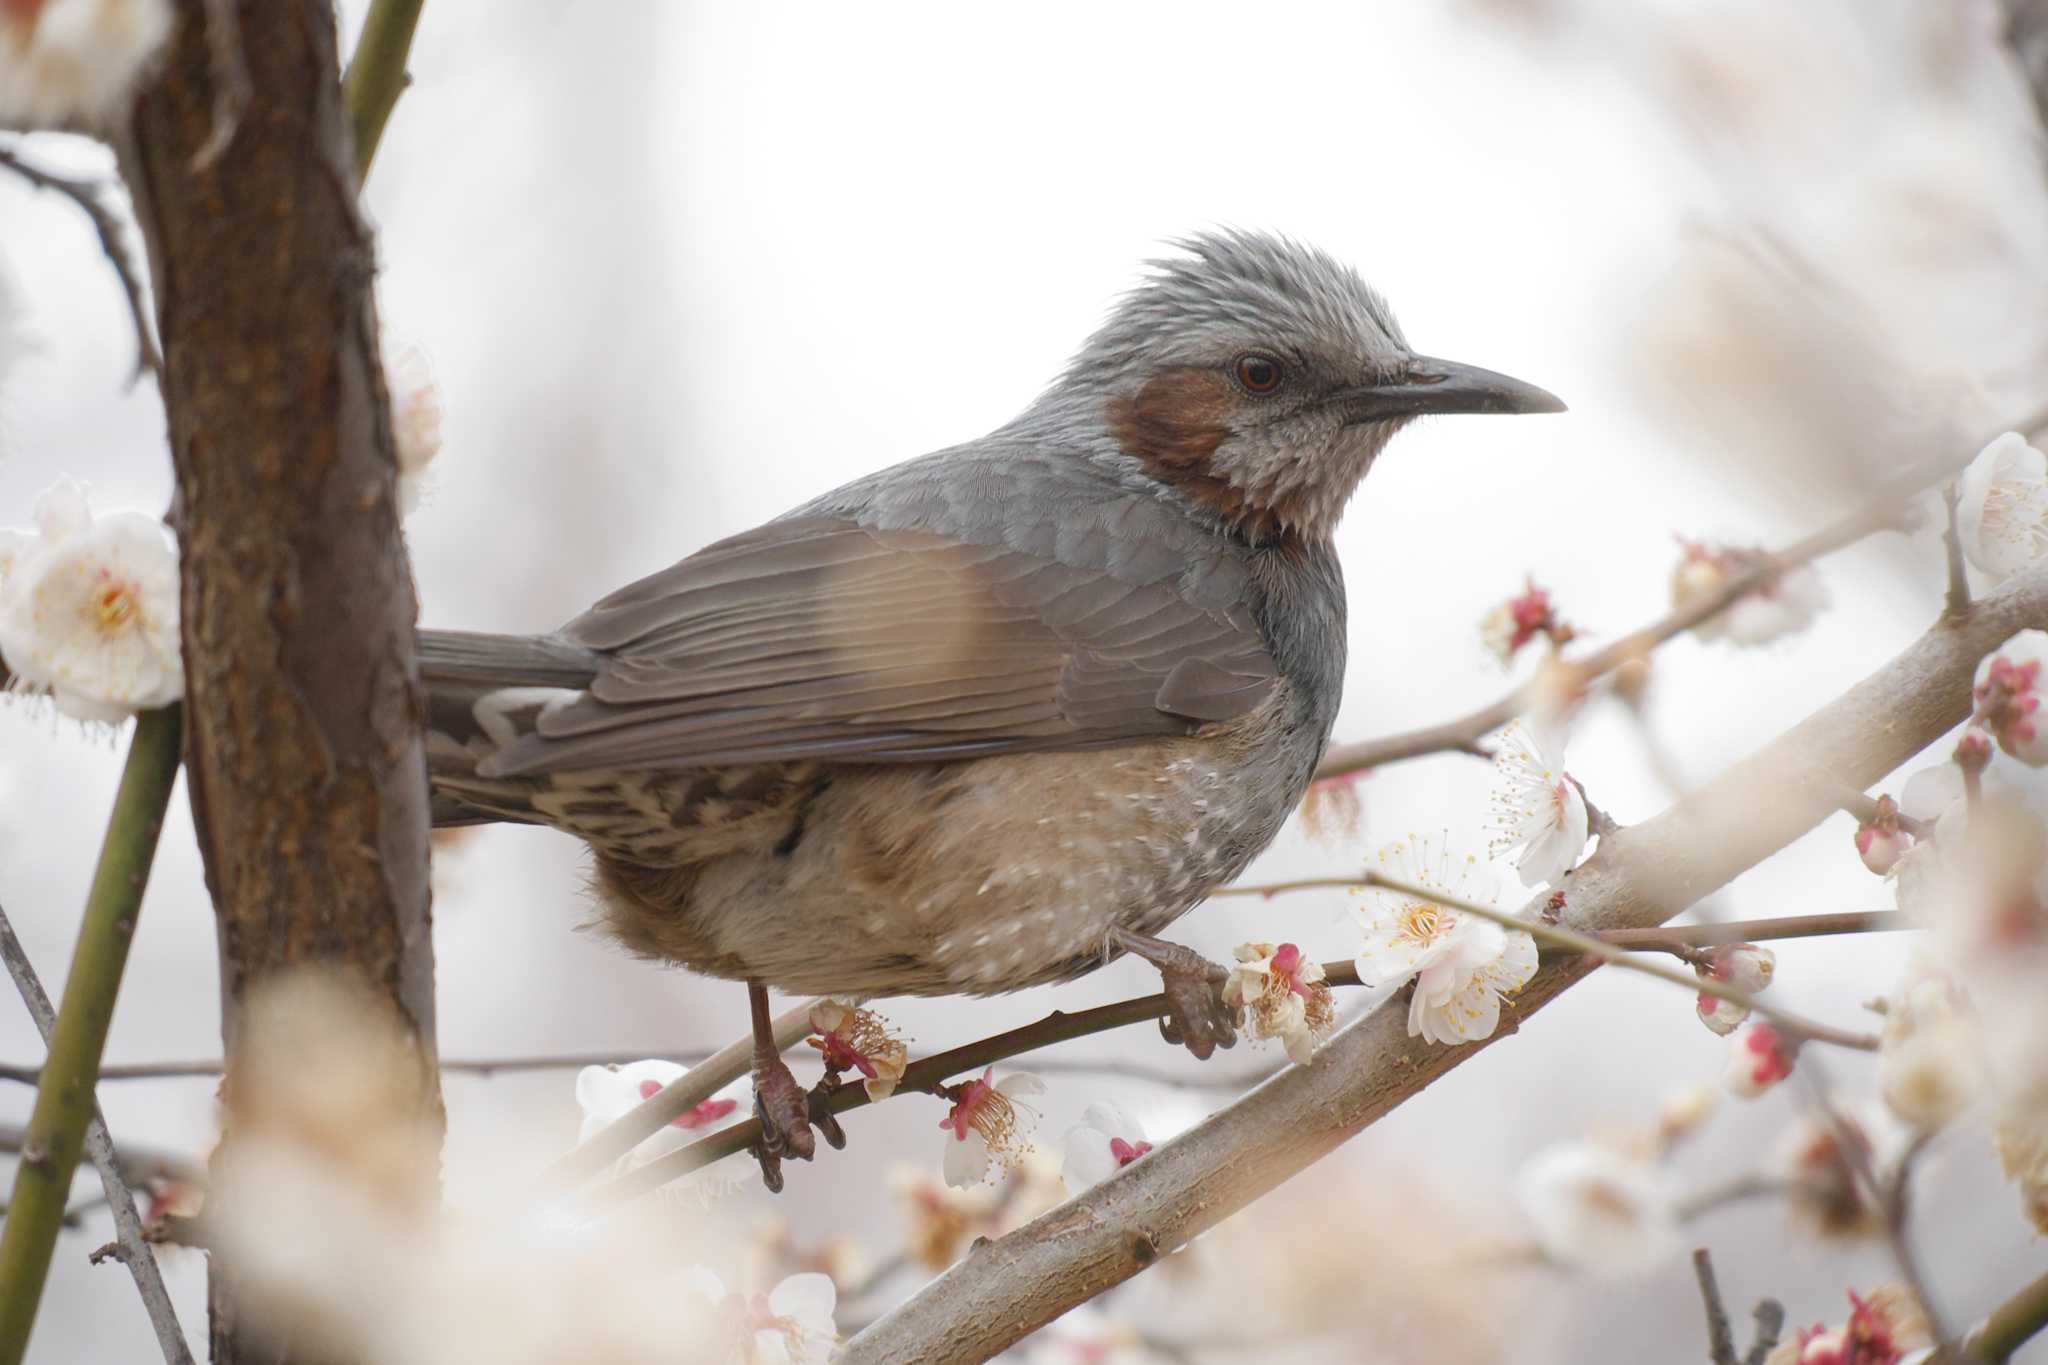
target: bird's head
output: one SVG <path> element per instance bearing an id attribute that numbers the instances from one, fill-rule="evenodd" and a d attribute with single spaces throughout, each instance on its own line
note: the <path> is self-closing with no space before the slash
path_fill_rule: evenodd
<path id="1" fill-rule="evenodd" d="M 1387 303 L 1353 271 L 1319 250 L 1271 235 L 1225 231 L 1176 242 L 1185 255 L 1160 261 L 1087 343 L 1052 390 L 1067 410 L 1094 408 L 1119 449 L 1160 480 L 1208 508 L 1256 543 L 1291 535 L 1326 537 L 1377 454 L 1399 427 L 1423 413 L 1555 413 L 1565 406 L 1548 392 L 1502 374 L 1412 353 Z"/>

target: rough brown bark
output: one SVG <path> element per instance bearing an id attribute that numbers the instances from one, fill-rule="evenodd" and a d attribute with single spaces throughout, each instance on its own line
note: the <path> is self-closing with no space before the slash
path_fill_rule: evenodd
<path id="1" fill-rule="evenodd" d="M 236 7 L 251 99 L 222 155 L 198 158 L 215 126 L 215 71 L 202 0 L 180 0 L 178 31 L 118 147 L 150 258 L 165 362 L 164 393 L 176 477 L 187 695 L 186 766 L 196 826 L 219 924 L 223 1029 L 232 1056 L 239 1004 L 254 983 L 289 966 L 318 962 L 346 968 L 393 1002 L 418 1036 L 427 1078 L 421 1090 L 438 1123 L 428 882 L 427 805 L 413 641 L 415 598 L 395 500 L 395 460 L 371 288 L 374 247 L 358 208 L 337 60 L 335 21 L 329 0 L 241 0 Z M 277 1360 L 281 1354 L 239 1332 L 231 1268 L 213 1267 L 212 1342 L 215 1361 Z"/>

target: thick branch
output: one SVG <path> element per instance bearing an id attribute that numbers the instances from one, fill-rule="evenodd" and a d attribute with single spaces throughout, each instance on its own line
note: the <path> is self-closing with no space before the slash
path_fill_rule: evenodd
<path id="1" fill-rule="evenodd" d="M 982 1358 L 995 1354 L 1070 1308 L 1130 1277 L 1311 1163 L 1494 1040 L 1451 1049 L 1407 1037 L 1402 1011 L 1381 1007 L 1339 1032 L 1308 1066 L 1292 1067 L 1082 1196 L 973 1253 L 846 1345 L 842 1365 Z M 1971 674 L 1981 656 L 2021 628 L 2048 626 L 2048 566 L 2037 566 L 1978 604 L 1964 622 L 1939 624 L 1878 671 L 1762 750 L 1655 818 L 1617 833 L 1571 879 L 1565 914 L 1582 931 L 1649 927 L 1663 922 L 1800 836 L 1836 809 L 1837 784 L 1867 787 L 1966 717 Z M 1577 957 L 1548 962 L 1520 995 L 1502 1037 L 1594 968 L 1593 959 Z"/>
<path id="2" fill-rule="evenodd" d="M 24 1357 L 87 1128 L 95 1115 L 94 1082 L 166 807 L 177 772 L 180 729 L 177 707 L 139 716 L 49 1041 L 49 1057 L 33 1108 L 4 1227 L 0 1227 L 0 1363 L 15 1365 Z"/>
<path id="3" fill-rule="evenodd" d="M 394 445 L 372 291 L 375 257 L 358 205 L 331 0 L 238 0 L 233 11 L 252 100 L 224 153 L 205 159 L 217 129 L 218 64 L 204 0 L 180 0 L 175 31 L 116 148 L 150 255 L 166 369 L 164 386 L 181 547 L 181 641 L 186 672 L 187 772 L 194 822 L 218 916 L 224 1035 L 232 1058 L 243 998 L 262 979 L 306 963 L 340 968 L 397 1007 L 431 1068 L 434 1052 L 433 960 L 429 921 L 427 799 L 414 638 L 415 596 L 398 517 Z M 217 1362 L 253 1359 L 231 1288 L 233 1267 L 213 1261 L 212 1346 Z M 422 1123 L 440 1122 L 438 1088 L 430 1078 L 421 1089 Z"/>

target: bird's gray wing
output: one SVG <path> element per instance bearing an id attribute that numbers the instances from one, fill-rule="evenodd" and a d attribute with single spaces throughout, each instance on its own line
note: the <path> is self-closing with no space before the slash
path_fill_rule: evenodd
<path id="1" fill-rule="evenodd" d="M 943 760 L 1006 752 L 1081 748 L 1178 733 L 1249 712 L 1276 683 L 1277 671 L 1247 608 L 1185 587 L 1183 574 L 1118 575 L 1005 544 L 982 544 L 922 529 L 884 529 L 835 515 L 796 515 L 724 541 L 607 597 L 564 629 L 564 637 L 601 658 L 598 675 L 580 696 L 542 710 L 535 728 L 488 761 L 492 774 L 704 766 L 763 761 L 897 762 Z"/>

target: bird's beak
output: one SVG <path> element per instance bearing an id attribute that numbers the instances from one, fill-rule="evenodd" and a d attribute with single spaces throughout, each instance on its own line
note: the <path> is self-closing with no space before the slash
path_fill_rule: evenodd
<path id="1" fill-rule="evenodd" d="M 1424 356 L 1409 355 L 1401 372 L 1382 382 L 1346 390 L 1339 398 L 1349 423 L 1361 423 L 1424 414 L 1518 414 L 1563 412 L 1567 406 L 1550 392 L 1509 376 L 1466 364 Z"/>

